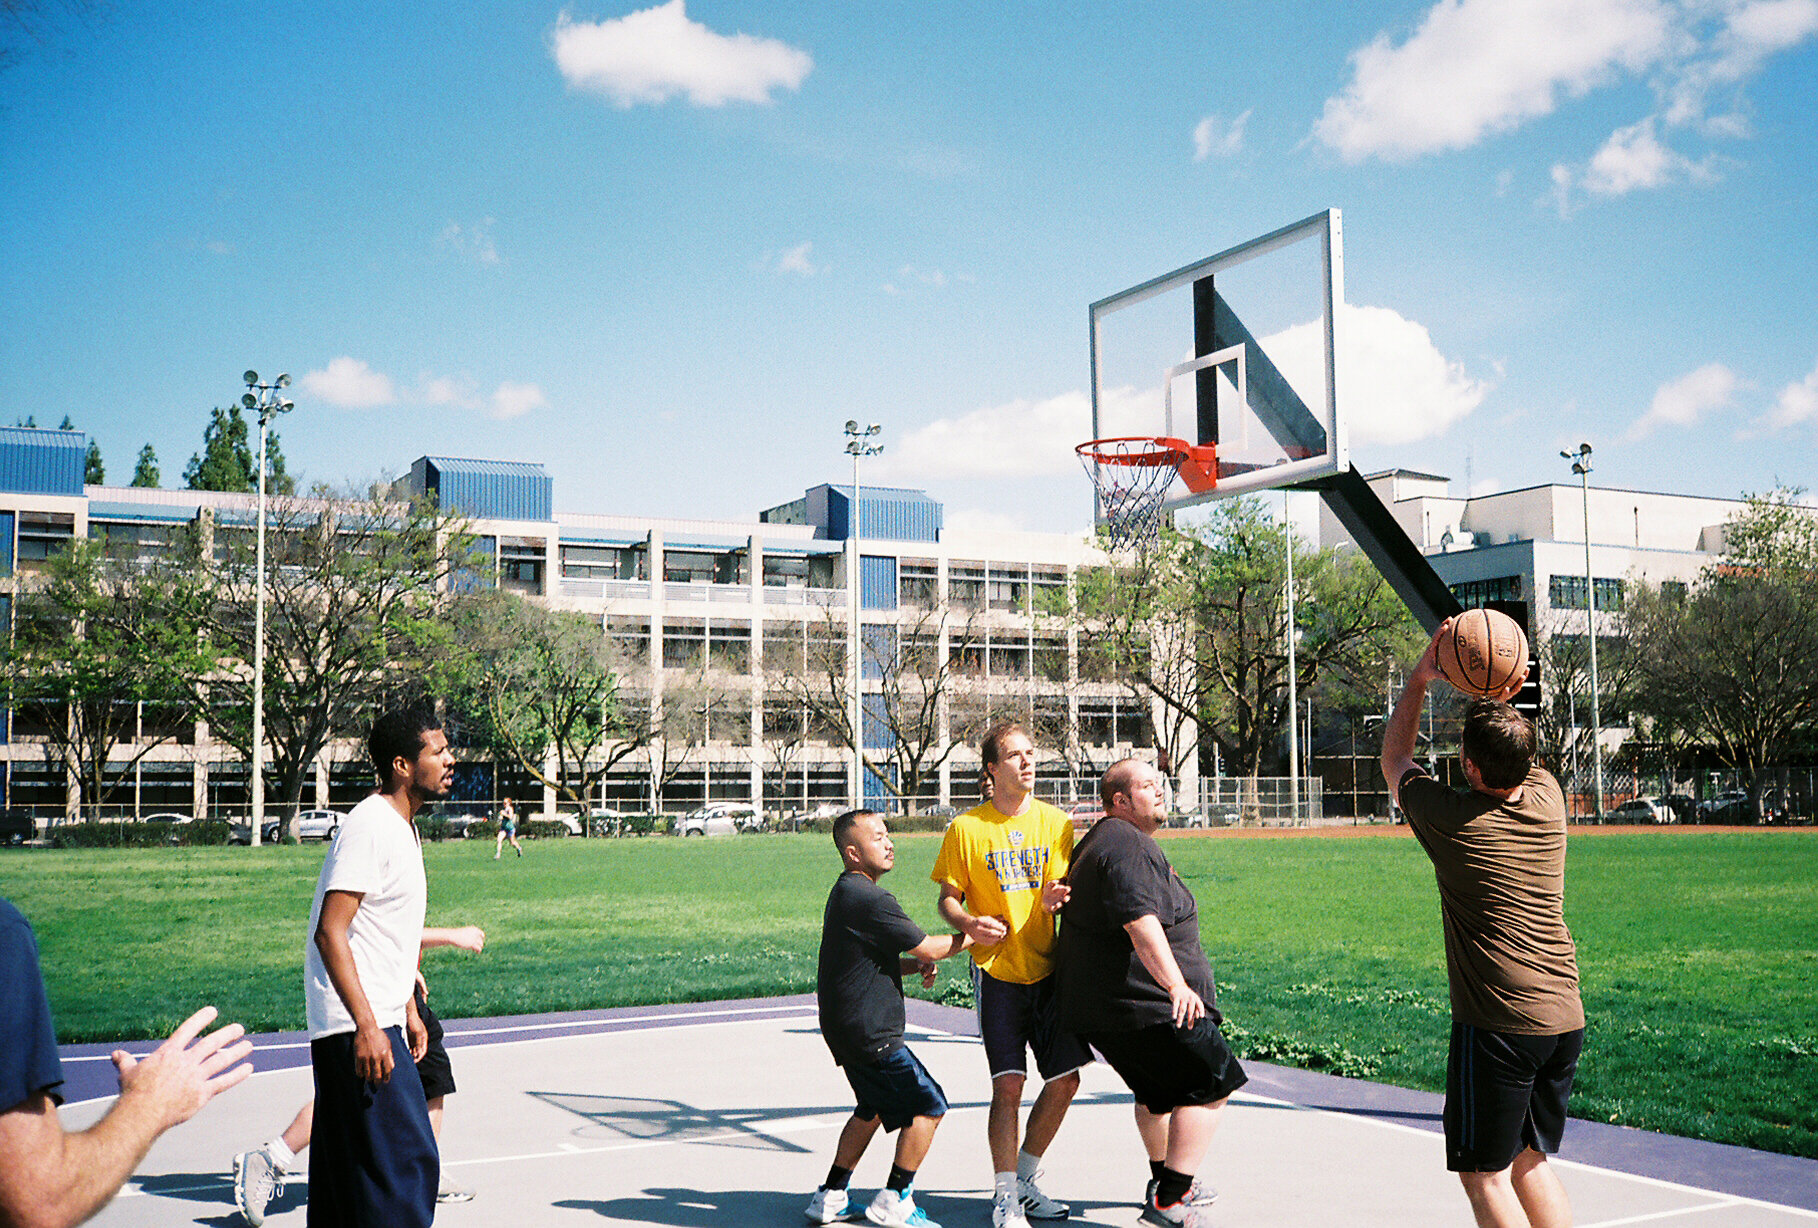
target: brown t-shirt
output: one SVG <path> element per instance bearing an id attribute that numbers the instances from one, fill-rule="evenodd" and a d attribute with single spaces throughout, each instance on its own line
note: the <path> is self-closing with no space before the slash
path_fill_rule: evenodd
<path id="1" fill-rule="evenodd" d="M 1506 802 L 1473 790 L 1455 791 L 1414 768 L 1400 782 L 1400 805 L 1434 866 L 1439 887 L 1453 1018 L 1492 1031 L 1523 1035 L 1556 1035 L 1584 1027 L 1574 944 L 1562 914 L 1567 821 L 1562 790 L 1551 774 L 1536 765 L 1525 779 L 1518 802 Z"/>

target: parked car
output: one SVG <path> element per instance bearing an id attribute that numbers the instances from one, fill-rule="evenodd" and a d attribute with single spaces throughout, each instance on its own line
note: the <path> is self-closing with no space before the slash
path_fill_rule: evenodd
<path id="1" fill-rule="evenodd" d="M 1070 806 L 1068 813 L 1075 827 L 1085 829 L 1089 828 L 1104 817 L 1104 811 L 1099 801 L 1083 801 Z"/>
<path id="2" fill-rule="evenodd" d="M 1697 822 L 1697 804 L 1692 798 L 1677 794 L 1671 794 L 1658 799 L 1669 808 L 1672 818 L 1672 822 L 1684 824 Z"/>
<path id="3" fill-rule="evenodd" d="M 623 833 L 625 819 L 629 816 L 624 812 L 610 808 L 601 807 L 591 811 L 588 817 L 589 834 L 593 836 L 615 836 Z"/>
<path id="4" fill-rule="evenodd" d="M 1747 792 L 1742 790 L 1724 791 L 1698 805 L 1698 821 L 1704 823 L 1733 825 L 1755 823 L 1756 816 Z"/>
<path id="5" fill-rule="evenodd" d="M 299 841 L 315 840 L 328 841 L 332 840 L 345 816 L 340 812 L 329 809 L 313 809 L 300 812 L 291 823 L 291 830 Z M 277 843 L 280 833 L 280 822 L 273 820 L 268 822 L 263 830 L 263 840 L 269 843 Z"/>
<path id="6" fill-rule="evenodd" d="M 732 835 L 738 830 L 731 807 L 721 805 L 703 806 L 690 812 L 677 821 L 675 828 L 676 834 L 683 836 Z"/>
<path id="7" fill-rule="evenodd" d="M 1667 824 L 1673 821 L 1672 811 L 1661 799 L 1635 798 L 1618 805 L 1605 813 L 1605 822 L 1617 824 Z"/>
<path id="8" fill-rule="evenodd" d="M 36 820 L 28 811 L 10 810 L 0 810 L 0 845 L 20 845 L 36 838 Z"/>
<path id="9" fill-rule="evenodd" d="M 1241 808 L 1234 804 L 1211 803 L 1189 812 L 1180 813 L 1170 816 L 1168 826 L 1174 827 L 1199 828 L 1234 826 L 1241 825 L 1242 813 Z"/>

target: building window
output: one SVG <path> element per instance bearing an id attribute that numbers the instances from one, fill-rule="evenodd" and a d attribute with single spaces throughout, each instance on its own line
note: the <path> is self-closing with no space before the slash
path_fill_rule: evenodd
<path id="1" fill-rule="evenodd" d="M 901 562 L 899 569 L 899 598 L 902 605 L 930 610 L 938 605 L 938 565 L 932 562 L 906 559 Z"/>
<path id="2" fill-rule="evenodd" d="M 1523 601 L 1523 583 L 1520 574 L 1458 583 L 1451 586 L 1451 591 L 1465 608 L 1475 608 L 1483 606 L 1492 601 Z"/>
<path id="3" fill-rule="evenodd" d="M 1670 581 L 1662 581 L 1661 588 L 1661 594 L 1664 600 L 1675 606 L 1683 606 L 1687 595 L 1687 584 L 1682 581 Z"/>
<path id="4" fill-rule="evenodd" d="M 1554 609 L 1587 609 L 1585 576 L 1555 575 L 1549 581 L 1549 600 Z M 1597 610 L 1616 612 L 1624 609 L 1625 595 L 1625 582 L 1618 578 L 1595 578 L 1595 591 Z"/>
<path id="5" fill-rule="evenodd" d="M 982 564 L 962 563 L 950 564 L 948 592 L 950 606 L 956 609 L 970 611 L 982 611 L 985 607 L 986 592 L 985 569 Z"/>
<path id="6" fill-rule="evenodd" d="M 627 580 L 644 579 L 644 550 L 635 546 L 626 547 L 564 544 L 560 547 L 563 579 L 586 580 Z"/>
<path id="7" fill-rule="evenodd" d="M 40 568 L 46 560 L 68 549 L 74 533 L 74 517 L 72 513 L 22 511 L 18 514 L 17 549 L 17 562 L 20 569 L 33 570 Z"/>
<path id="8" fill-rule="evenodd" d="M 808 586 L 809 560 L 804 556 L 778 556 L 766 552 L 763 559 L 764 575 L 763 582 L 766 587 L 778 587 L 799 588 Z"/>
<path id="9" fill-rule="evenodd" d="M 525 593 L 539 594 L 543 591 L 547 551 L 546 542 L 542 539 L 502 537 L 499 541 L 500 583 L 502 587 Z"/>

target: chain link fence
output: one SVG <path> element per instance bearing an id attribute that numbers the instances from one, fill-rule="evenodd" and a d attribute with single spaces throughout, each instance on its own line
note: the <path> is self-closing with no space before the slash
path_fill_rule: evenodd
<path id="1" fill-rule="evenodd" d="M 1319 778 L 1259 777 L 1215 777 L 1200 779 L 1200 805 L 1170 820 L 1172 826 L 1201 827 L 1279 827 L 1308 826 L 1325 821 L 1323 784 Z"/>

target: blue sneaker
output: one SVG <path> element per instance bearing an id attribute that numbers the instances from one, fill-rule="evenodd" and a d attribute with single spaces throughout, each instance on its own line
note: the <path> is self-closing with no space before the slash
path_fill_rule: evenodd
<path id="1" fill-rule="evenodd" d="M 867 1219 L 881 1228 L 940 1228 L 939 1224 L 933 1221 L 915 1204 L 912 1190 L 898 1191 L 884 1189 L 879 1191 L 867 1208 L 865 1214 Z"/>

